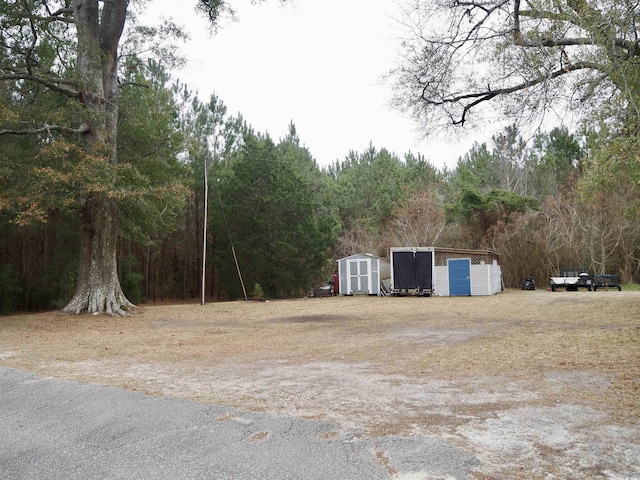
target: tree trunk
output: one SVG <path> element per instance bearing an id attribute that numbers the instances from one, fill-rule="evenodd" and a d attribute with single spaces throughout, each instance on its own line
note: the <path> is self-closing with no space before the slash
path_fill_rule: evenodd
<path id="1" fill-rule="evenodd" d="M 111 165 L 117 165 L 118 88 L 117 75 L 117 50 L 125 23 L 128 0 L 113 0 L 103 3 L 100 10 L 97 0 L 72 0 L 77 31 L 77 66 L 79 77 L 82 81 L 81 96 L 87 129 L 83 136 L 86 153 Z M 116 248 L 118 231 L 116 206 L 106 193 L 87 193 L 84 199 L 82 210 L 81 250 L 78 283 L 75 294 L 63 311 L 73 313 L 103 313 L 124 315 L 134 307 L 123 294 L 117 273 Z"/>
<path id="2" fill-rule="evenodd" d="M 79 276 L 76 291 L 71 301 L 65 308 L 65 312 L 78 314 L 83 312 L 98 313 L 105 313 L 113 315 L 124 315 L 136 308 L 127 300 L 121 289 L 117 272 L 116 250 L 117 238 L 117 225 L 115 207 L 110 201 L 100 194 L 86 201 L 83 213 L 83 221 L 81 233 L 81 246 Z"/>

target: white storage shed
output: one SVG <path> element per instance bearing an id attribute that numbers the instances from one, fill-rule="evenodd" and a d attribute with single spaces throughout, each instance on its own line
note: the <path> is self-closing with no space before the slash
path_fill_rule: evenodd
<path id="1" fill-rule="evenodd" d="M 417 294 L 415 295 L 462 296 L 491 295 L 498 293 L 502 290 L 502 277 L 499 262 L 499 253 L 487 250 L 471 250 L 435 247 L 391 247 L 390 252 L 391 282 L 391 293 L 395 295 Z"/>
<path id="2" fill-rule="evenodd" d="M 390 277 L 390 260 L 368 254 L 357 254 L 337 260 L 339 285 L 338 286 L 338 293 L 342 295 L 355 295 L 359 294 L 368 295 L 381 295 L 381 282 Z"/>

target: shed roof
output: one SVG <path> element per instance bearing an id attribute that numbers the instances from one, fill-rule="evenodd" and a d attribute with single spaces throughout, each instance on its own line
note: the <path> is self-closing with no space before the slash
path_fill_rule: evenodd
<path id="1" fill-rule="evenodd" d="M 417 247 L 413 246 L 405 247 L 396 246 L 398 247 L 391 247 L 390 251 L 414 251 L 412 250 L 420 251 L 431 250 L 441 252 L 447 252 L 459 254 L 488 254 L 497 256 L 501 255 L 497 252 L 492 250 L 486 249 L 466 249 L 443 247 Z"/>
<path id="2" fill-rule="evenodd" d="M 486 249 L 463 249 L 453 248 L 437 247 L 433 247 L 437 251 L 443 251 L 455 253 L 466 254 L 489 254 L 499 256 L 501 255 L 497 252 L 492 250 Z"/>
<path id="3" fill-rule="evenodd" d="M 337 261 L 349 259 L 360 258 L 364 257 L 375 258 L 383 260 L 385 260 L 385 258 L 381 257 L 368 253 L 359 253 L 361 254 L 356 254 L 338 259 Z"/>

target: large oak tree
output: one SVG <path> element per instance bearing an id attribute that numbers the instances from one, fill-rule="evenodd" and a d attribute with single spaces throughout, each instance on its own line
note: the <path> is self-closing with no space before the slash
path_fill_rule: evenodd
<path id="1" fill-rule="evenodd" d="M 119 50 L 127 20 L 135 1 L 122 0 L 1 0 L 0 5 L 0 88 L 5 98 L 12 99 L 0 106 L 0 135 L 33 135 L 46 144 L 58 135 L 64 135 L 73 143 L 68 148 L 70 161 L 82 162 L 110 175 L 118 168 L 118 122 L 120 92 L 125 85 L 119 78 Z M 117 196 L 107 188 L 84 188 L 78 192 L 79 211 L 82 219 L 79 277 L 75 294 L 64 310 L 73 313 L 88 312 L 95 313 L 124 314 L 134 307 L 124 295 L 118 279 L 116 261 L 116 246 L 118 233 Z M 53 110 L 27 122 L 21 118 L 20 109 L 26 107 L 35 95 L 58 95 L 62 100 L 58 103 L 64 106 L 65 115 L 59 115 Z M 200 0 L 194 4 L 215 25 L 220 15 L 231 11 L 228 3 L 221 0 Z"/>

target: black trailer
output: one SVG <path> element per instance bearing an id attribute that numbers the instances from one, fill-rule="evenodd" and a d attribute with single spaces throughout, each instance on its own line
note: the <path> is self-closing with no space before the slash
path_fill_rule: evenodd
<path id="1" fill-rule="evenodd" d="M 390 252 L 391 256 L 391 276 L 392 286 L 391 293 L 395 296 L 415 294 L 421 296 L 431 296 L 433 289 L 433 248 L 428 248 L 422 249 L 418 248 L 414 249 L 398 249 L 392 248 Z"/>
<path id="2" fill-rule="evenodd" d="M 605 289 L 613 288 L 617 288 L 618 291 L 621 291 L 621 287 L 620 276 L 616 275 L 595 274 L 593 277 L 593 290 L 595 291 L 599 288 L 607 288 Z"/>

